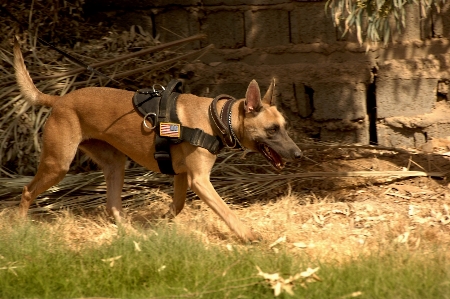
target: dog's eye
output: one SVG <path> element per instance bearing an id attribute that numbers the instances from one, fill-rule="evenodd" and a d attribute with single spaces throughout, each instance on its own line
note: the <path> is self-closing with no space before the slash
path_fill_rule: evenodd
<path id="1" fill-rule="evenodd" d="M 273 135 L 277 133 L 279 129 L 279 126 L 275 126 L 271 127 L 267 129 L 266 130 L 267 134 L 269 135 Z"/>

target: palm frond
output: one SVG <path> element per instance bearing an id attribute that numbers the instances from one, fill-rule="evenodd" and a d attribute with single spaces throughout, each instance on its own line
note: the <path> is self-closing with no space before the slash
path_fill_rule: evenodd
<path id="1" fill-rule="evenodd" d="M 404 30 L 406 23 L 407 8 L 411 5 L 419 5 L 423 18 L 427 15 L 432 7 L 440 8 L 445 2 L 445 0 L 428 0 L 424 1 L 414 0 L 407 0 L 403 1 L 399 0 L 328 0 L 325 5 L 326 11 L 330 12 L 331 18 L 335 26 L 341 29 L 344 36 L 356 28 L 356 37 L 360 44 L 367 42 L 368 46 L 375 45 L 379 42 L 383 42 L 386 45 L 392 40 L 393 32 L 400 33 Z"/>

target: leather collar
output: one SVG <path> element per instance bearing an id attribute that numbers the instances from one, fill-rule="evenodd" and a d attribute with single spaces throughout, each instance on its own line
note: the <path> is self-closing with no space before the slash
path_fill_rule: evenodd
<path id="1" fill-rule="evenodd" d="M 219 133 L 221 139 L 225 146 L 230 149 L 237 149 L 244 150 L 244 147 L 240 143 L 232 128 L 231 121 L 231 109 L 233 104 L 238 100 L 231 96 L 222 94 L 214 98 L 209 107 L 209 115 L 212 120 L 213 126 L 215 131 Z M 221 110 L 220 115 L 218 114 L 217 109 L 217 103 L 221 100 L 227 100 Z"/>

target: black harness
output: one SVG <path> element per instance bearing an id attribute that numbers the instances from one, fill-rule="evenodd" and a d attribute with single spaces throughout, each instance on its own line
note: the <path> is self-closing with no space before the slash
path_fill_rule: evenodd
<path id="1" fill-rule="evenodd" d="M 171 80 L 166 88 L 159 85 L 155 85 L 151 88 L 137 90 L 133 97 L 132 102 L 135 109 L 144 119 L 143 123 L 146 128 L 155 130 L 155 152 L 154 157 L 157 162 L 161 172 L 165 174 L 176 174 L 173 168 L 170 150 L 170 145 L 180 143 L 186 141 L 195 146 L 201 147 L 206 149 L 213 154 L 218 154 L 223 147 L 223 143 L 219 137 L 207 134 L 202 129 L 185 127 L 181 123 L 177 115 L 176 106 L 177 97 L 181 94 L 182 81 L 178 80 Z M 156 89 L 155 86 L 159 86 L 161 89 Z"/>

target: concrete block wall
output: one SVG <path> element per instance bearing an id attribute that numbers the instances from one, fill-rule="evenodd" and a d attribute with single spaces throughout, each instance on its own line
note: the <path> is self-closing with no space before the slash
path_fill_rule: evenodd
<path id="1" fill-rule="evenodd" d="M 391 147 L 397 147 L 414 148 L 417 146 L 422 146 L 425 142 L 425 138 L 423 134 L 419 130 L 400 128 L 394 127 L 380 123 L 377 125 L 378 139 L 378 143 L 384 146 Z"/>
<path id="2" fill-rule="evenodd" d="M 213 43 L 216 47 L 198 60 L 185 65 L 180 72 L 180 77 L 184 78 L 186 91 L 200 95 L 212 97 L 221 93 L 227 93 L 236 97 L 243 97 L 249 82 L 256 78 L 264 92 L 273 76 L 277 81 L 278 105 L 286 112 L 294 129 L 299 132 L 304 132 L 304 137 L 314 137 L 326 141 L 367 144 L 371 142 L 389 146 L 420 147 L 430 138 L 450 135 L 448 121 L 442 120 L 435 124 L 416 121 L 414 126 L 405 121 L 399 126 L 397 118 L 416 118 L 426 114 L 440 113 L 441 103 L 446 103 L 450 78 L 450 3 L 446 3 L 439 12 L 435 8 L 424 16 L 418 6 L 411 5 L 407 9 L 406 27 L 401 35 L 393 35 L 393 43 L 386 47 L 382 45 L 374 46 L 368 51 L 357 43 L 354 34 L 343 38 L 324 10 L 325 1 L 273 0 L 164 0 L 150 1 L 133 0 L 132 8 L 153 19 L 153 34 L 165 42 L 200 33 L 207 33 L 207 39 L 189 45 L 189 49 L 197 49 Z M 123 0 L 86 0 L 87 4 L 110 9 L 130 10 L 130 2 Z"/>
<path id="3" fill-rule="evenodd" d="M 312 117 L 318 121 L 323 121 L 339 119 L 353 120 L 364 119 L 367 113 L 366 100 L 367 91 L 366 90 L 366 84 L 362 83 L 350 83 L 326 81 L 318 81 L 312 83 L 312 88 L 314 91 L 314 111 Z"/>
<path id="4" fill-rule="evenodd" d="M 450 34 L 450 5 L 448 2 L 439 9 L 441 9 L 441 13 L 437 13 L 437 9 L 433 7 L 432 20 L 434 26 L 433 31 L 433 37 L 438 37 L 436 38 L 444 37 L 448 37 Z"/>
<path id="5" fill-rule="evenodd" d="M 164 12 L 154 15 L 154 18 L 157 30 L 156 32 L 159 36 L 159 39 L 165 42 L 170 42 L 182 38 L 182 37 L 194 35 L 200 32 L 200 24 L 198 23 L 198 19 L 196 15 L 188 11 L 184 10 L 180 10 L 164 10 Z M 200 43 L 196 42 L 193 47 L 198 49 L 200 47 Z"/>
<path id="6" fill-rule="evenodd" d="M 377 90 L 376 94 L 377 104 L 377 114 L 378 118 L 382 119 L 390 117 L 403 116 L 414 116 L 432 112 L 437 96 L 437 78 L 431 78 L 410 79 L 400 78 L 382 78 L 377 81 Z"/>
<path id="7" fill-rule="evenodd" d="M 205 16 L 205 22 L 201 28 L 203 32 L 207 34 L 208 38 L 207 42 L 212 43 L 218 49 L 234 49 L 243 47 L 245 44 L 245 31 L 244 12 L 222 11 L 213 12 Z M 206 41 L 202 43 L 206 45 Z"/>
<path id="8" fill-rule="evenodd" d="M 303 2 L 301 3 L 296 3 L 290 17 L 291 27 L 291 37 L 292 43 L 296 44 L 307 43 L 305 44 L 314 43 L 333 43 L 337 41 L 337 32 L 329 17 L 325 16 L 324 6 L 324 2 Z"/>

